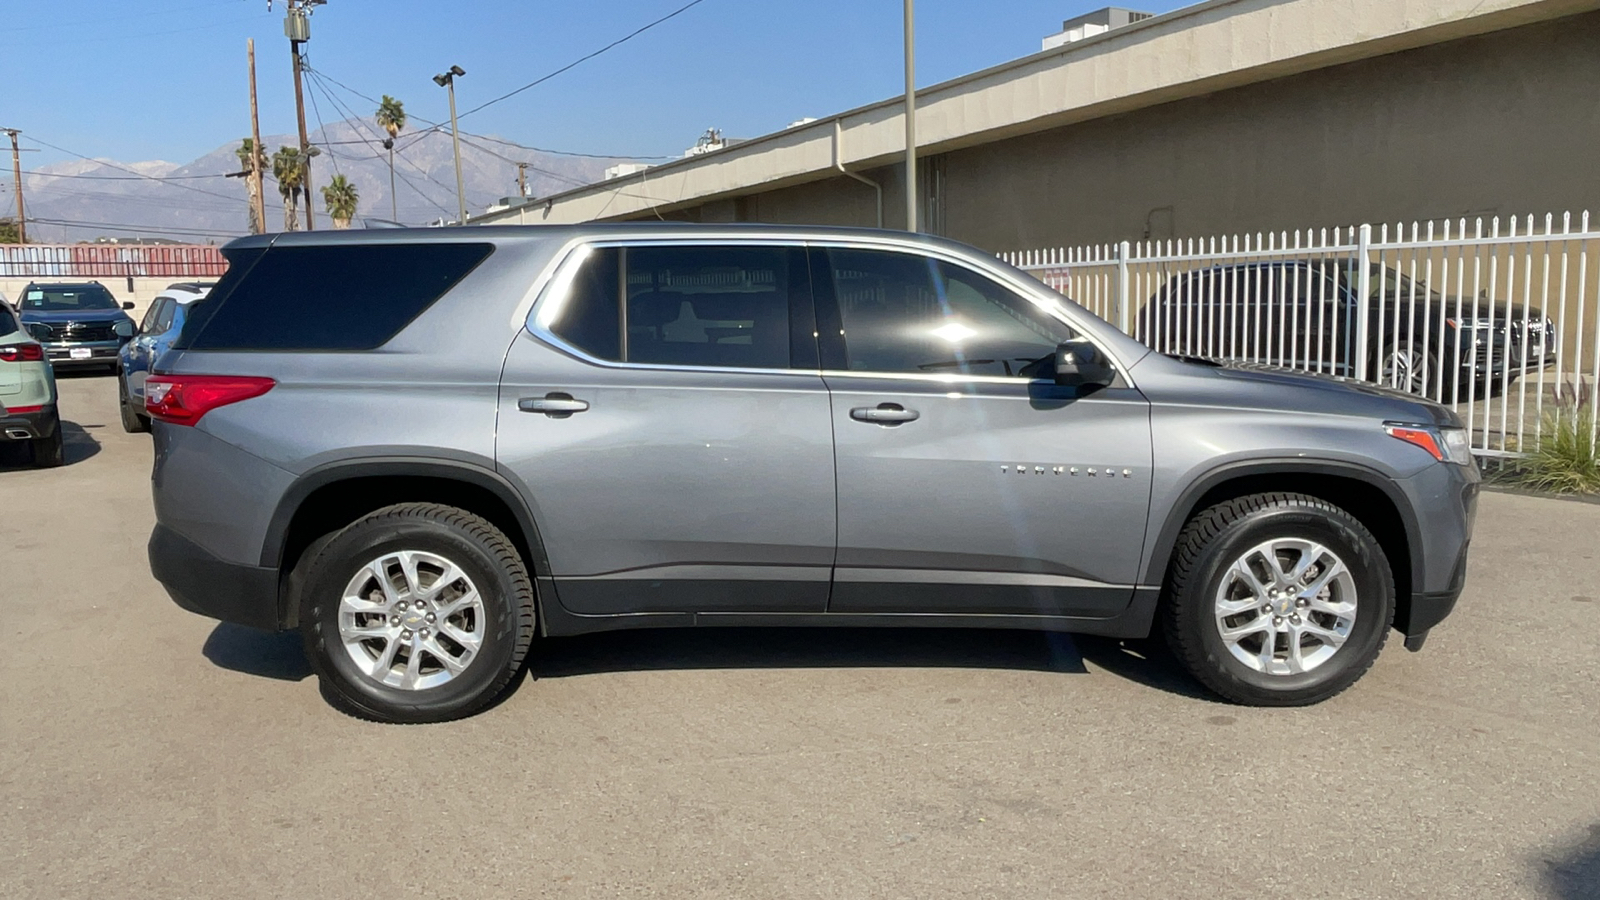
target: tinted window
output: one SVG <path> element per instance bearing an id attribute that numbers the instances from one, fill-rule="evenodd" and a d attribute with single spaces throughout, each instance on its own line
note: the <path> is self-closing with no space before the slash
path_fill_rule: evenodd
<path id="1" fill-rule="evenodd" d="M 849 368 L 853 370 L 904 373 L 1033 376 L 1036 362 L 1048 364 L 1057 345 L 1073 336 L 1072 330 L 1011 291 L 971 271 L 936 260 L 884 251 L 834 250 L 829 252 Z"/>
<path id="2" fill-rule="evenodd" d="M 205 325 L 224 300 L 245 277 L 265 254 L 265 248 L 234 249 L 225 247 L 221 252 L 230 264 L 227 272 L 207 296 L 191 305 L 184 319 L 183 327 L 173 346 L 178 349 L 187 348 L 194 337 Z"/>
<path id="3" fill-rule="evenodd" d="M 711 367 L 788 368 L 792 363 L 790 344 L 791 307 L 810 289 L 802 250 L 782 247 L 674 247 L 599 248 L 586 262 L 551 330 L 574 346 L 602 359 L 637 363 Z"/>
<path id="4" fill-rule="evenodd" d="M 291 350 L 324 351 L 373 349 L 387 342 L 486 258 L 494 247 L 485 243 L 421 243 L 389 245 L 349 245 L 270 248 L 235 281 L 240 260 L 233 260 L 229 274 L 191 316 L 180 342 L 195 350 Z"/>
<path id="5" fill-rule="evenodd" d="M 119 305 L 105 288 L 98 285 L 63 285 L 55 286 L 30 287 L 25 291 L 20 309 L 24 311 L 65 312 L 120 309 Z"/>
<path id="6" fill-rule="evenodd" d="M 4 306 L 0 306 L 0 336 L 8 335 L 18 330 L 18 323 Z"/>

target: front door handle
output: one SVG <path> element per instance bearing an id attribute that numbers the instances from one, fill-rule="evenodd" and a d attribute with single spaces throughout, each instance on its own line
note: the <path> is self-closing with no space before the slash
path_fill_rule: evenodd
<path id="1" fill-rule="evenodd" d="M 851 418 L 861 421 L 887 425 L 895 425 L 916 420 L 920 417 L 920 413 L 915 410 L 905 408 L 898 404 L 892 403 L 883 403 L 875 407 L 859 407 L 850 409 Z"/>
<path id="2" fill-rule="evenodd" d="M 591 406 L 587 401 L 579 400 L 566 393 L 552 392 L 543 397 L 533 398 L 521 398 L 518 402 L 518 410 L 525 412 L 534 412 L 543 413 L 555 418 L 565 418 L 575 413 L 588 410 Z"/>

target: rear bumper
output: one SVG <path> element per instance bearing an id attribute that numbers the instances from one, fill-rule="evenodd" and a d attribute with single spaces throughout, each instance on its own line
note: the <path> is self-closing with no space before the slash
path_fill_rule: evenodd
<path id="1" fill-rule="evenodd" d="M 177 605 L 194 613 L 232 623 L 267 630 L 278 630 L 281 626 L 279 612 L 279 577 L 276 569 L 237 564 L 221 560 L 170 528 L 158 524 L 152 533 L 148 547 L 151 571 Z"/>
<path id="2" fill-rule="evenodd" d="M 20 412 L 12 411 L 0 412 L 0 440 L 28 440 L 51 437 L 55 432 L 59 422 L 56 408 L 53 404 L 43 406 L 36 412 Z"/>

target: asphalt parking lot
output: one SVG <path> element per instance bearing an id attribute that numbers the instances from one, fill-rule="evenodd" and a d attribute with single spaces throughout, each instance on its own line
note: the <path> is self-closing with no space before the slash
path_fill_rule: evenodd
<path id="1" fill-rule="evenodd" d="M 702 631 L 602 635 L 536 645 L 534 676 L 507 701 L 474 719 L 442 726 L 384 727 L 346 718 L 323 703 L 294 638 L 220 625 L 177 609 L 149 576 L 143 550 L 151 525 L 148 437 L 120 431 L 111 377 L 62 379 L 69 466 L 49 471 L 0 467 L 3 652 L 0 656 L 1 897 L 961 897 L 965 898 L 1162 897 L 1600 897 L 1600 505 L 1496 494 L 1483 499 L 1466 596 L 1420 655 L 1391 640 L 1373 671 L 1344 696 L 1309 710 L 1251 710 L 1214 703 L 1168 663 L 1114 642 L 1010 632 Z"/>

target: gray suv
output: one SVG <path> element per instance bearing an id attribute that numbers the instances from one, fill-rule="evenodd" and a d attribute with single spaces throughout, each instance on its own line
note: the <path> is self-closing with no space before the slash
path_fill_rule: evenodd
<path id="1" fill-rule="evenodd" d="M 1231 702 L 1286 706 L 1318 702 L 1351 685 L 1375 660 L 1392 626 L 1416 650 L 1460 594 L 1480 477 L 1459 420 L 1442 406 L 1367 385 L 1285 372 L 1222 367 L 1161 356 L 989 255 L 936 238 L 875 230 L 657 224 L 295 234 L 244 238 L 224 248 L 231 270 L 191 316 L 147 383 L 146 408 L 155 423 L 153 573 L 183 608 L 261 629 L 298 629 L 327 698 L 345 711 L 377 720 L 424 723 L 470 715 L 506 691 L 536 637 L 640 627 L 822 625 L 1029 628 L 1141 639 L 1158 627 L 1194 677 Z"/>

